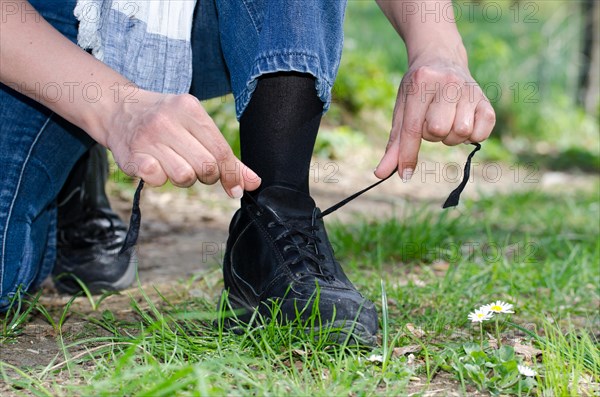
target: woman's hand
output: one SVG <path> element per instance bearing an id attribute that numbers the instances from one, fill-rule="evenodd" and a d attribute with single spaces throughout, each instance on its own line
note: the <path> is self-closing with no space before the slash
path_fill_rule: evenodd
<path id="1" fill-rule="evenodd" d="M 404 40 L 408 53 L 409 69 L 403 78 L 398 93 L 394 111 L 390 136 L 386 151 L 375 172 L 376 177 L 383 178 L 389 176 L 397 166 L 398 172 L 404 181 L 409 180 L 416 168 L 421 139 L 434 142 L 441 141 L 447 145 L 455 145 L 464 142 L 479 142 L 484 140 L 490 135 L 495 123 L 495 113 L 488 100 L 469 72 L 466 52 L 452 14 L 453 9 L 451 0 L 440 0 L 418 4 L 411 0 L 384 1 L 377 0 L 378 4 L 395 29 Z M 450 10 L 442 16 L 430 14 L 431 4 L 438 10 Z M 406 12 L 409 8 L 413 12 Z"/>
<path id="2" fill-rule="evenodd" d="M 405 182 L 410 179 L 417 165 L 418 155 L 422 139 L 432 142 L 440 141 L 449 146 L 471 142 L 481 142 L 489 136 L 495 124 L 495 113 L 489 101 L 471 75 L 465 63 L 433 54 L 429 56 L 425 54 L 414 60 L 402 80 L 397 97 L 393 116 L 391 133 L 384 155 L 375 171 L 375 175 L 380 178 L 388 177 L 397 166 L 398 172 Z"/>
<path id="3" fill-rule="evenodd" d="M 184 187 L 190 186 L 197 180 L 206 184 L 212 184 L 220 180 L 223 187 L 229 196 L 240 199 L 244 190 L 254 191 L 260 184 L 260 178 L 250 169 L 237 159 L 219 130 L 196 98 L 190 95 L 171 95 L 139 90 L 132 101 L 121 102 L 115 114 L 109 115 L 103 129 L 107 132 L 105 144 L 113 153 L 116 162 L 126 173 L 139 177 L 151 185 L 162 185 L 169 179 L 174 185 Z"/>
<path id="4" fill-rule="evenodd" d="M 98 142 L 106 146 L 112 151 L 119 166 L 128 174 L 138 176 L 151 185 L 162 185 L 169 179 L 177 186 L 190 186 L 197 180 L 209 184 L 220 180 L 227 194 L 233 197 L 241 197 L 244 190 L 255 190 L 260 184 L 260 178 L 238 160 L 216 126 L 197 99 L 189 95 L 170 95 L 138 90 L 132 97 L 134 87 L 130 81 L 77 46 L 50 25 L 24 0 L 0 1 L 1 7 L 6 3 L 18 10 L 28 10 L 27 14 L 17 13 L 8 14 L 0 20 L 0 65 L 0 81 L 22 92 L 82 129 Z M 30 87 L 44 87 L 50 84 L 73 88 L 73 95 L 60 95 L 56 98 L 47 98 L 43 90 L 38 94 Z M 100 94 L 93 102 L 76 89 L 90 85 L 95 86 Z"/>

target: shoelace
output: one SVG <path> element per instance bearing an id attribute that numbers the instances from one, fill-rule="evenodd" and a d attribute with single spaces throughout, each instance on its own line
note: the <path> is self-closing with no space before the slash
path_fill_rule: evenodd
<path id="1" fill-rule="evenodd" d="M 141 192 L 144 185 L 144 181 L 140 180 L 133 199 L 132 210 L 129 227 L 124 244 L 119 253 L 124 253 L 136 244 L 139 234 L 141 222 L 141 214 L 139 206 Z M 454 189 L 444 203 L 442 208 L 447 208 L 457 206 L 459 202 L 460 196 L 466 186 L 470 177 L 470 168 L 472 159 L 476 152 L 481 149 L 480 143 L 472 143 L 475 147 L 469 155 L 465 164 L 462 180 L 458 187 Z M 316 218 L 319 219 L 324 217 L 342 207 L 351 201 L 389 179 L 397 172 L 397 167 L 389 176 L 357 192 L 335 204 L 319 214 Z M 306 233 L 300 229 L 294 228 L 290 228 L 290 234 L 292 230 L 303 235 L 308 236 L 308 230 Z M 313 218 L 312 227 L 315 227 L 315 222 Z M 310 234 L 311 238 L 316 236 Z M 307 254 L 314 255 L 308 251 Z M 320 259 L 316 257 L 313 259 Z"/>
<path id="2" fill-rule="evenodd" d="M 313 212 L 311 225 L 307 227 L 300 227 L 294 226 L 291 222 L 279 221 L 272 221 L 267 224 L 267 228 L 273 228 L 277 226 L 283 226 L 286 230 L 274 238 L 274 241 L 289 238 L 289 243 L 283 247 L 283 252 L 296 251 L 297 257 L 285 260 L 283 264 L 292 267 L 297 264 L 306 261 L 313 264 L 313 271 L 306 274 L 310 274 L 326 280 L 332 280 L 333 276 L 324 271 L 321 264 L 326 259 L 324 255 L 320 254 L 317 245 L 323 241 L 313 233 L 320 228 L 315 223 L 315 217 Z M 261 208 L 252 196 L 247 195 L 254 204 Z M 302 272 L 297 272 L 296 275 L 300 277 L 306 275 Z M 294 240 L 294 237 L 300 238 L 301 241 Z"/>

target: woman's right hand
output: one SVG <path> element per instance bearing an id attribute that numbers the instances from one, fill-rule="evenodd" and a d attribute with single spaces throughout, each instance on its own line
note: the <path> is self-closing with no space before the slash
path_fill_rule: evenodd
<path id="1" fill-rule="evenodd" d="M 95 140 L 109 148 L 118 164 L 128 174 L 140 177 L 151 185 L 163 185 L 169 178 L 176 186 L 190 186 L 197 180 L 210 185 L 219 180 L 230 197 L 241 197 L 244 190 L 252 191 L 260 185 L 260 178 L 238 160 L 214 123 L 196 98 L 190 95 L 171 95 L 139 90 L 132 96 L 132 82 L 78 47 L 50 25 L 24 0 L 0 0 L 0 9 L 11 9 L 15 11 L 0 18 L 0 65 L 0 81 L 30 97 L 85 131 Z M 58 86 L 70 88 L 69 95 L 46 97 L 46 90 L 35 91 L 32 87 Z M 102 94 L 94 100 L 88 100 L 83 89 L 91 84 Z"/>
<path id="2" fill-rule="evenodd" d="M 121 169 L 130 175 L 139 177 L 149 184 L 156 186 L 164 184 L 169 179 L 175 186 L 186 187 L 191 186 L 197 180 L 206 184 L 213 184 L 219 180 L 227 194 L 233 198 L 240 198 L 245 190 L 252 191 L 259 187 L 261 180 L 253 171 L 236 158 L 232 150 L 211 118 L 202 106 L 199 100 L 188 94 L 179 95 L 163 94 L 142 90 L 138 90 L 131 100 L 119 102 L 116 111 L 103 117 L 102 128 L 105 132 L 97 134 L 106 136 L 104 144 L 112 151 L 115 160 Z"/>

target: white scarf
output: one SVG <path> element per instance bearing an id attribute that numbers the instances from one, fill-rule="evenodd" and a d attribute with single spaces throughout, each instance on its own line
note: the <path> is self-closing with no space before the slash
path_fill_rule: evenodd
<path id="1" fill-rule="evenodd" d="M 192 75 L 191 36 L 193 17 L 196 0 L 78 0 L 73 13 L 79 21 L 78 43 L 82 48 L 91 50 L 94 56 L 144 89 L 160 92 L 179 93 L 188 92 Z"/>

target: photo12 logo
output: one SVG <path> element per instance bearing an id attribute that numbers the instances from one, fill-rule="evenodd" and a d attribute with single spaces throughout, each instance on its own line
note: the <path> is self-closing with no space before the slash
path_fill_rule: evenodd
<path id="1" fill-rule="evenodd" d="M 510 178 L 510 182 L 519 183 L 540 183 L 540 167 L 538 163 L 534 162 L 515 163 L 511 165 L 507 166 L 497 162 L 488 162 L 482 163 L 473 161 L 471 167 L 469 178 L 469 182 L 474 182 L 476 178 L 480 178 L 486 183 L 498 183 L 504 178 Z M 420 161 L 415 169 L 415 174 L 420 175 L 420 181 L 423 183 L 439 183 L 443 182 L 455 184 L 460 182 L 463 178 L 465 165 L 457 162 L 444 162 Z"/>
<path id="2" fill-rule="evenodd" d="M 422 23 L 429 21 L 433 21 L 437 23 L 443 21 L 456 22 L 461 21 L 474 22 L 479 20 L 483 20 L 487 23 L 496 23 L 505 18 L 509 18 L 515 23 L 540 23 L 536 16 L 539 11 L 539 3 L 532 1 L 514 1 L 507 7 L 506 2 L 484 1 L 454 1 L 446 3 L 434 1 L 406 1 L 402 3 L 402 22 L 406 22 L 415 16 L 419 16 Z"/>
<path id="3" fill-rule="evenodd" d="M 74 103 L 82 100 L 89 103 L 97 103 L 102 99 L 104 94 L 102 86 L 96 82 L 81 82 L 74 81 L 70 82 L 53 82 L 39 83 L 41 82 L 29 83 L 24 82 L 18 83 L 6 83 L 8 87 L 25 95 L 39 102 L 56 103 L 60 101 L 66 101 L 70 103 Z M 115 103 L 137 103 L 138 99 L 134 96 L 139 92 L 139 87 L 132 83 L 123 84 L 115 83 L 108 87 L 110 92 L 110 96 Z"/>

